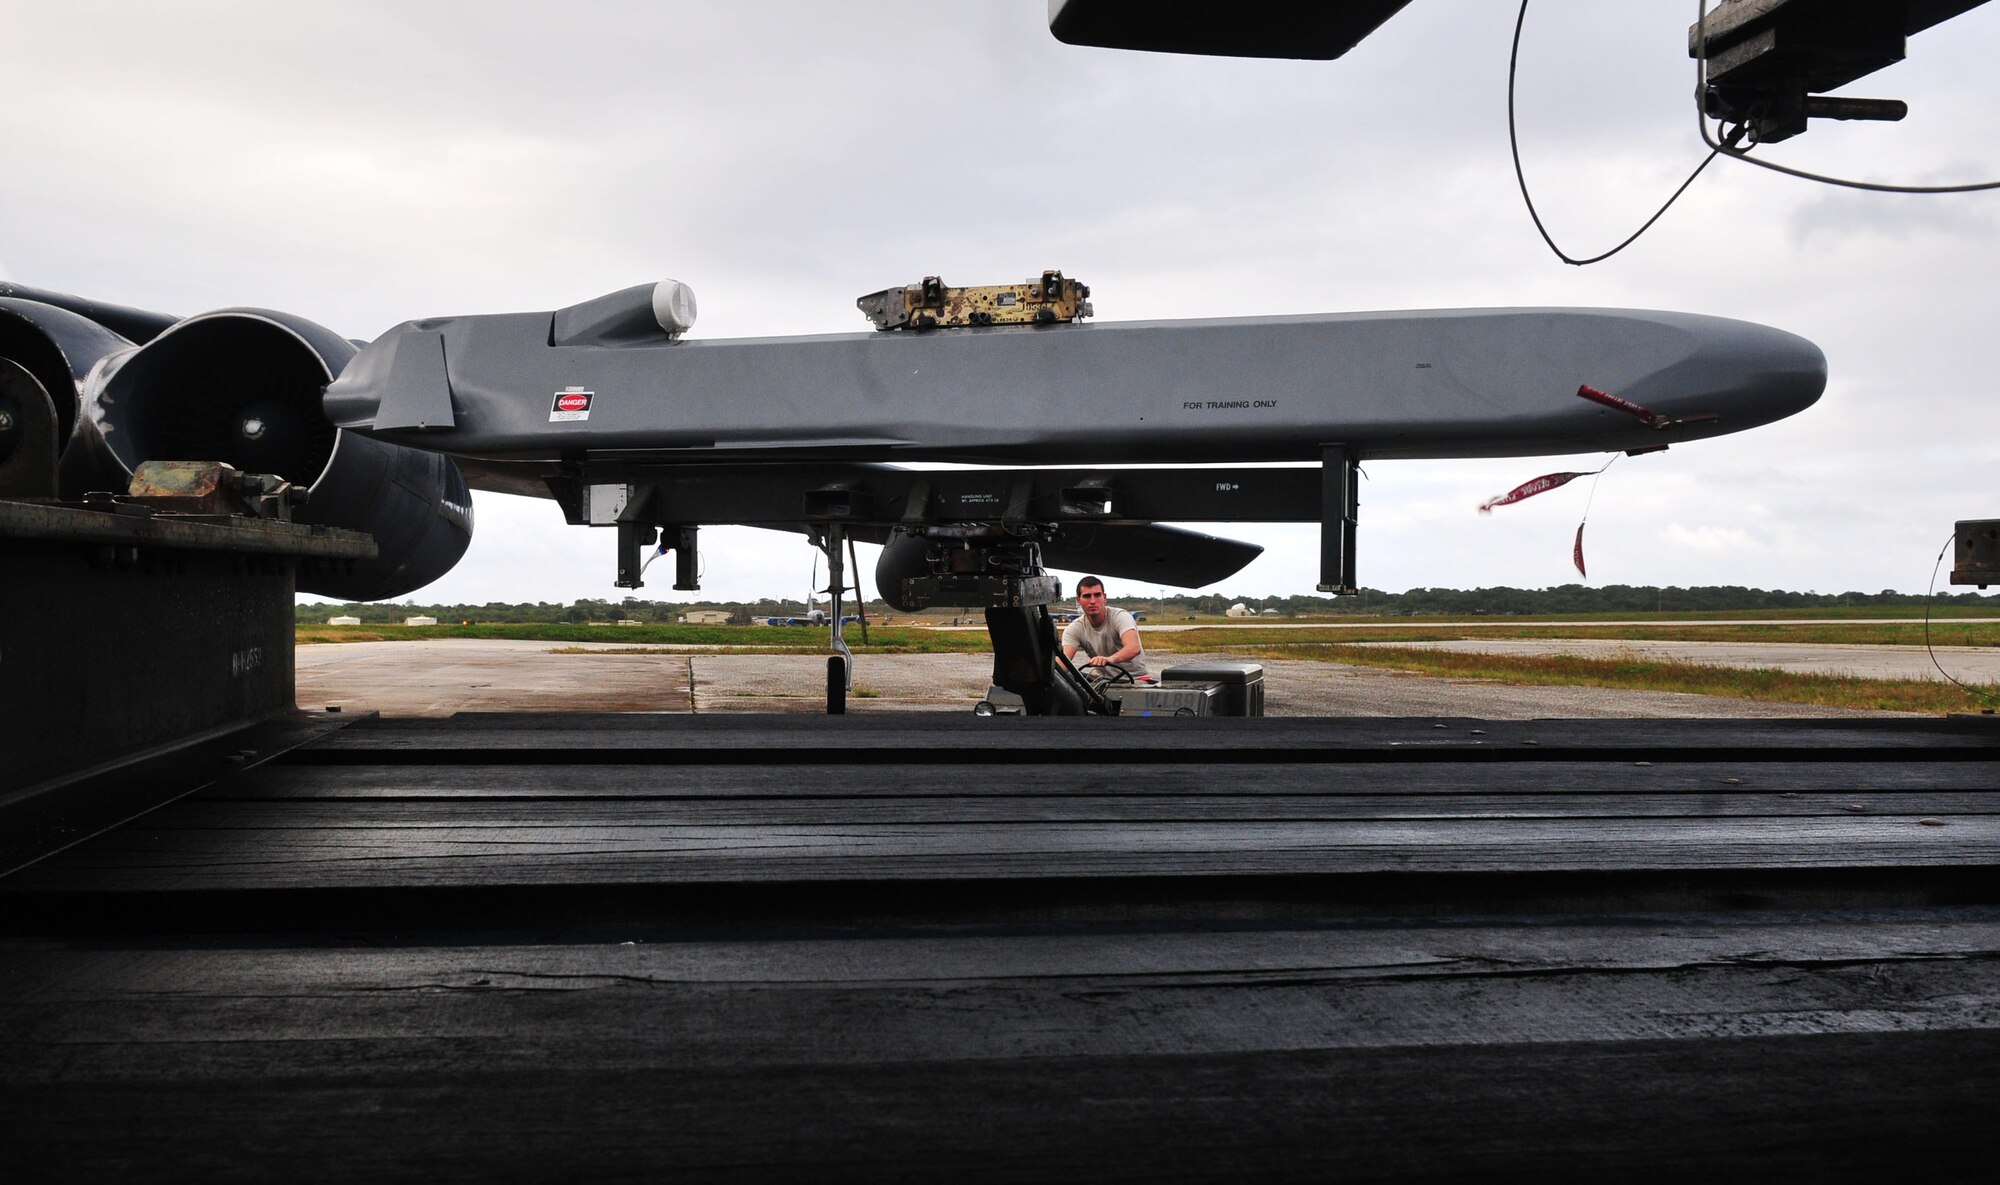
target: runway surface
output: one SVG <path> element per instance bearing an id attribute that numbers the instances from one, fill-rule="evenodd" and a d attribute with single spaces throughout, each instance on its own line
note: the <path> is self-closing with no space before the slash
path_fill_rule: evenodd
<path id="1" fill-rule="evenodd" d="M 567 646 L 544 642 L 455 639 L 307 645 L 297 649 L 298 703 L 303 707 L 379 712 L 386 716 L 447 716 L 460 711 L 606 712 L 823 712 L 824 655 L 613 653 L 615 645 Z M 1519 687 L 1488 681 L 1448 679 L 1324 662 L 1266 659 L 1267 714 L 1278 716 L 1441 716 L 1492 719 L 1570 718 L 1823 717 L 1846 714 L 1826 708 L 1710 696 L 1587 688 Z M 859 657 L 849 713 L 969 711 L 990 686 L 991 658 L 983 653 Z M 1229 659 L 1231 655 L 1160 654 L 1156 665 Z"/>

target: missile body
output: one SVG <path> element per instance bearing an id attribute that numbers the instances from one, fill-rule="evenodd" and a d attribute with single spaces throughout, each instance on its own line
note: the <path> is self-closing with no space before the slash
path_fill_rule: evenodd
<path id="1" fill-rule="evenodd" d="M 1220 463 L 1319 460 L 1323 444 L 1344 444 L 1364 458 L 1431 458 L 1552 454 L 1652 447 L 1752 428 L 1805 409 L 1825 388 L 1825 356 L 1804 338 L 1756 324 L 1686 313 L 1548 308 L 1393 312 L 1024 326 L 719 340 L 673 340 L 635 314 L 582 324 L 568 312 L 465 316 L 404 323 L 365 348 L 325 393 L 325 410 L 336 425 L 432 450 L 512 460 L 596 457 L 727 460 L 829 459 L 1020 464 Z M 1575 393 L 1587 383 L 1668 418 L 1716 417 L 1661 429 Z"/>

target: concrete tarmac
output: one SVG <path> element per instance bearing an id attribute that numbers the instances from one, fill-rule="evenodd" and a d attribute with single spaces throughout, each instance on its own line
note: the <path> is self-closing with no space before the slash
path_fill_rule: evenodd
<path id="1" fill-rule="evenodd" d="M 386 716 L 447 716 L 459 711 L 824 712 L 825 655 L 614 653 L 616 644 L 569 646 L 531 641 L 448 639 L 305 645 L 296 649 L 298 702 L 303 707 L 379 712 Z M 1671 717 L 1809 717 L 1881 715 L 1723 697 L 1586 688 L 1512 686 L 1490 681 L 1441 678 L 1322 662 L 1266 659 L 1266 714 L 1292 716 L 1410 716 L 1494 719 Z M 983 653 L 858 657 L 848 711 L 858 714 L 902 711 L 969 712 L 989 686 L 992 659 Z M 1230 655 L 1160 654 L 1155 665 L 1230 660 Z"/>

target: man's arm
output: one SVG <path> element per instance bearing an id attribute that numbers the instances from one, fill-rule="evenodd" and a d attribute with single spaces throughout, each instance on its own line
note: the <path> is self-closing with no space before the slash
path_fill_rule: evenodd
<path id="1" fill-rule="evenodd" d="M 1120 664 L 1135 658 L 1143 652 L 1137 622 L 1133 622 L 1120 632 L 1120 648 L 1112 654 L 1092 658 L 1087 665 L 1098 667 Z M 1125 621 L 1131 621 L 1129 615 L 1125 615 Z M 1122 614 L 1123 610 L 1113 610 Z"/>
<path id="2" fill-rule="evenodd" d="M 1142 646 L 1136 618 L 1127 610 L 1115 608 L 1113 626 L 1119 630 L 1120 648 L 1104 659 L 1105 665 L 1121 664 L 1135 658 L 1141 654 Z"/>
<path id="3" fill-rule="evenodd" d="M 1142 650 L 1138 630 L 1134 628 L 1124 631 L 1120 636 L 1121 648 L 1111 655 L 1093 657 L 1084 665 L 1098 667 L 1123 663 L 1138 656 Z M 1065 647 L 1073 659 L 1075 647 Z"/>

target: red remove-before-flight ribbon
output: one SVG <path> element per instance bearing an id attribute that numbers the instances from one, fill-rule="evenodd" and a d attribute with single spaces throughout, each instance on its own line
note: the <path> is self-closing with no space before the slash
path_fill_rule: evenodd
<path id="1" fill-rule="evenodd" d="M 1675 417 L 1654 411 L 1630 400 L 1583 383 L 1577 390 L 1577 396 L 1635 417 L 1649 428 L 1662 429 L 1684 424 L 1720 421 L 1721 416 L 1714 413 L 1704 413 L 1681 417 Z M 1615 456 L 1602 468 L 1589 471 L 1568 471 L 1545 474 L 1525 482 L 1506 493 L 1487 500 L 1478 507 L 1480 514 L 1487 514 L 1497 507 L 1512 504 L 1561 487 L 1578 478 L 1600 474 L 1616 460 Z M 1579 522 L 1572 548 L 1572 563 L 1580 575 L 1587 577 L 1583 540 L 1589 507 L 1586 502 L 1583 521 Z M 1644 448 L 1628 450 L 1629 456 L 1664 450 L 1665 444 Z"/>
<path id="2" fill-rule="evenodd" d="M 1549 473 L 1525 482 L 1506 493 L 1489 499 L 1478 507 L 1480 513 L 1489 514 L 1495 507 L 1512 504 L 1560 487 L 1577 478 L 1603 472 L 1599 470 L 1590 471 Z"/>

